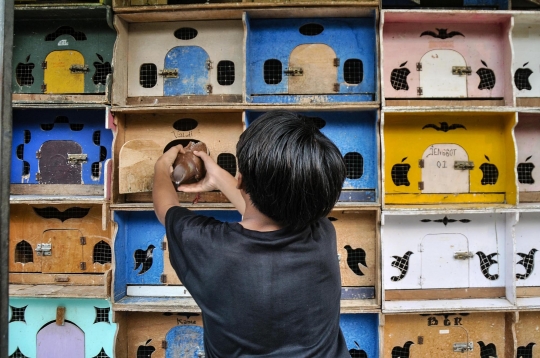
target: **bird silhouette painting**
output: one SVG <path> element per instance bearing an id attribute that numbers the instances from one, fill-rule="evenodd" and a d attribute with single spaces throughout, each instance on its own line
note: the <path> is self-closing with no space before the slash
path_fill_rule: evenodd
<path id="1" fill-rule="evenodd" d="M 404 347 L 396 346 L 392 349 L 391 356 L 393 358 L 409 358 L 410 350 L 410 346 L 414 344 L 412 341 L 408 341 L 402 346 Z"/>
<path id="2" fill-rule="evenodd" d="M 480 260 L 480 267 L 481 271 L 485 278 L 489 280 L 496 280 L 500 277 L 499 276 L 498 274 L 491 275 L 489 272 L 489 268 L 494 264 L 498 263 L 498 261 L 494 260 L 493 257 L 499 255 L 496 252 L 491 254 L 487 255 L 480 251 L 476 252 Z"/>
<path id="3" fill-rule="evenodd" d="M 486 345 L 481 341 L 476 342 L 479 344 L 480 348 L 480 358 L 497 358 L 496 348 L 494 344 L 490 343 Z"/>
<path id="4" fill-rule="evenodd" d="M 536 343 L 531 342 L 526 346 L 519 346 L 517 350 L 517 353 L 516 358 L 533 358 L 533 352 L 532 352 L 534 344 Z"/>
<path id="5" fill-rule="evenodd" d="M 363 276 L 364 274 L 359 267 L 359 263 L 363 266 L 367 267 L 366 260 L 366 255 L 365 251 L 361 248 L 353 249 L 349 244 L 344 247 L 347 251 L 347 263 L 349 267 L 356 275 Z"/>
<path id="6" fill-rule="evenodd" d="M 141 275 L 148 271 L 151 267 L 153 262 L 153 251 L 155 248 L 155 246 L 150 244 L 146 250 L 138 249 L 135 251 L 134 256 L 135 262 L 135 266 L 134 270 L 136 270 L 142 265 L 141 271 L 137 274 Z"/>
<path id="7" fill-rule="evenodd" d="M 436 28 L 436 29 L 438 33 L 436 33 L 432 31 L 424 31 L 420 36 L 420 37 L 425 36 L 431 36 L 435 38 L 444 39 L 452 38 L 452 37 L 456 36 L 460 36 L 465 37 L 461 32 L 455 31 L 448 32 L 447 29 L 442 29 Z"/>
<path id="8" fill-rule="evenodd" d="M 353 348 L 349 350 L 350 357 L 352 358 L 368 358 L 368 356 L 366 352 L 360 348 L 359 344 L 355 341 L 354 342 L 358 348 L 359 349 Z"/>
<path id="9" fill-rule="evenodd" d="M 528 254 L 522 253 L 516 253 L 523 259 L 519 261 L 516 264 L 521 265 L 525 268 L 526 272 L 525 274 L 516 274 L 516 278 L 519 279 L 526 279 L 530 276 L 533 271 L 534 267 L 534 257 L 535 253 L 539 250 L 532 248 L 529 252 Z"/>
<path id="10" fill-rule="evenodd" d="M 394 282 L 399 281 L 404 278 L 408 271 L 409 265 L 409 259 L 413 252 L 409 251 L 407 251 L 404 255 L 403 257 L 397 256 L 391 256 L 396 260 L 391 263 L 391 266 L 396 268 L 400 270 L 401 272 L 399 276 L 392 276 L 390 280 Z"/>
<path id="11" fill-rule="evenodd" d="M 466 130 L 466 126 L 459 124 L 454 124 L 450 125 L 449 126 L 447 122 L 438 122 L 440 123 L 440 127 L 435 124 L 428 124 L 426 125 L 421 129 L 432 128 L 438 131 L 440 131 L 447 132 L 451 130 L 455 130 L 459 128 L 462 128 Z"/>

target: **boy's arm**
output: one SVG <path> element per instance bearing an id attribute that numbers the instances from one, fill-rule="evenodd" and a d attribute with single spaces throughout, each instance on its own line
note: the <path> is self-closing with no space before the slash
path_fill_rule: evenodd
<path id="1" fill-rule="evenodd" d="M 157 161 L 154 168 L 154 177 L 152 195 L 155 213 L 159 221 L 165 226 L 165 217 L 167 212 L 172 206 L 179 206 L 177 194 L 171 179 L 172 166 L 179 152 L 185 153 L 184 152 L 183 146 L 179 145 L 173 147 L 163 154 Z"/>

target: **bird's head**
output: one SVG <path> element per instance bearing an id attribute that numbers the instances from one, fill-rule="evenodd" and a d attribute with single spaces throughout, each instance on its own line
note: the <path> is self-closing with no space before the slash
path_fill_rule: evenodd
<path id="1" fill-rule="evenodd" d="M 531 349 L 535 344 L 536 343 L 532 342 L 528 344 L 527 347 L 527 348 Z"/>
<path id="2" fill-rule="evenodd" d="M 415 343 L 411 342 L 413 341 L 407 341 L 404 345 L 403 347 L 406 348 L 408 348 Z"/>
<path id="3" fill-rule="evenodd" d="M 146 249 L 151 251 L 156 248 L 155 247 L 154 245 L 153 245 L 149 245 L 148 249 Z"/>
<path id="4" fill-rule="evenodd" d="M 406 258 L 413 254 L 413 252 L 409 251 L 407 251 L 404 256 Z"/>
<path id="5" fill-rule="evenodd" d="M 344 248 L 348 251 L 352 250 L 352 247 L 349 245 L 345 245 Z"/>
<path id="6" fill-rule="evenodd" d="M 537 252 L 538 250 L 534 248 L 530 250 L 530 253 L 533 254 Z"/>
<path id="7" fill-rule="evenodd" d="M 483 341 L 479 341 L 477 342 L 481 348 L 484 348 L 486 346 Z"/>

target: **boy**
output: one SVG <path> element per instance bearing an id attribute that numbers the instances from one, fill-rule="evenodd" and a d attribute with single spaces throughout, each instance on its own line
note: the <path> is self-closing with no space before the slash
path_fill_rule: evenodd
<path id="1" fill-rule="evenodd" d="M 179 206 L 174 186 L 171 181 L 172 164 L 182 146 L 173 147 L 156 161 L 153 194 L 154 207 L 157 217 L 166 228 L 172 266 L 201 309 L 203 317 L 206 358 L 253 357 L 310 357 L 333 358 L 350 357 L 339 324 L 340 294 L 340 276 L 334 227 L 326 217 L 337 201 L 346 175 L 346 170 L 341 154 L 335 145 L 318 130 L 310 119 L 287 111 L 273 111 L 261 116 L 243 132 L 237 145 L 238 172 L 237 179 L 221 168 L 204 152 L 195 152 L 204 162 L 208 174 L 198 183 L 178 186 L 178 191 L 193 192 L 221 190 L 243 216 L 240 223 L 224 223 L 208 217 L 197 215 Z"/>

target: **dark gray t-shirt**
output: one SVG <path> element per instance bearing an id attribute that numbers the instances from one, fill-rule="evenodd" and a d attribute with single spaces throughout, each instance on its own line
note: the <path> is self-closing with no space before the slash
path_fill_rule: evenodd
<path id="1" fill-rule="evenodd" d="M 337 253 L 335 229 L 328 219 L 324 218 L 304 230 L 292 234 L 286 229 L 270 232 L 260 232 L 244 229 L 239 223 L 225 223 L 206 216 L 197 215 L 185 208 L 173 207 L 166 214 L 166 228 L 171 263 L 181 280 L 202 310 L 206 358 L 252 357 L 310 357 L 333 358 L 350 357 L 339 325 L 340 295 L 340 274 Z"/>

